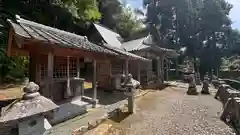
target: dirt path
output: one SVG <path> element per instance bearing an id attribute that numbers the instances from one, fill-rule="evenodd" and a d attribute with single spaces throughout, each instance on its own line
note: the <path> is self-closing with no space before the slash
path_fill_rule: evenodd
<path id="1" fill-rule="evenodd" d="M 137 102 L 137 113 L 128 117 L 121 121 L 117 122 L 110 120 L 105 123 L 112 124 L 112 128 L 104 135 L 229 135 L 234 134 L 232 130 L 219 119 L 221 112 L 222 106 L 220 102 L 216 100 L 210 95 L 206 95 L 190 96 L 185 94 L 186 90 L 179 88 L 168 88 L 162 91 L 152 92 L 141 98 Z"/>

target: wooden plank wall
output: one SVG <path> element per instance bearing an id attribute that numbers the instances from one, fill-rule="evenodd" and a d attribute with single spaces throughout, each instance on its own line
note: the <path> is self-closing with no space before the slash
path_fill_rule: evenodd
<path id="1" fill-rule="evenodd" d="M 115 89 L 114 78 L 116 75 L 123 74 L 124 72 L 124 65 L 123 60 L 118 60 L 114 59 L 116 60 L 101 61 L 97 61 L 97 77 L 98 87 L 101 88 L 108 90 L 112 90 Z"/>
<path id="2" fill-rule="evenodd" d="M 107 88 L 110 84 L 111 83 L 110 80 L 111 79 L 110 74 L 111 74 L 110 71 L 111 71 L 110 62 L 108 61 L 97 61 L 97 77 L 98 87 L 101 88 Z"/>

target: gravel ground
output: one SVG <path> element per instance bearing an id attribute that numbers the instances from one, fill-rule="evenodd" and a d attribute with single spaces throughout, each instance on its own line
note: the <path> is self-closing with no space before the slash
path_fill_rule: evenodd
<path id="1" fill-rule="evenodd" d="M 166 88 L 165 90 L 161 91 L 152 92 L 139 99 L 137 102 L 137 113 L 133 115 L 129 116 L 120 122 L 116 122 L 112 120 L 107 121 L 107 123 L 112 124 L 112 128 L 104 135 L 234 135 L 233 130 L 223 123 L 219 118 L 222 111 L 222 106 L 220 102 L 216 100 L 210 95 L 204 95 L 192 96 L 186 95 L 186 89 L 180 88 Z"/>

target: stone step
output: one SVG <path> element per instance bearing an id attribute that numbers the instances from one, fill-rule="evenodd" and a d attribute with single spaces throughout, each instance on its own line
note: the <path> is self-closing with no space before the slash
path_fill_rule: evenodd
<path id="1" fill-rule="evenodd" d="M 87 110 L 89 103 L 82 101 L 81 98 L 77 98 L 79 99 L 75 99 L 70 102 L 69 102 L 59 105 L 59 107 L 58 111 L 54 113 L 54 115 L 53 119 L 49 120 L 51 124 L 53 124 L 54 125 L 64 121 L 68 120 L 77 116 L 83 114 L 87 112 Z"/>

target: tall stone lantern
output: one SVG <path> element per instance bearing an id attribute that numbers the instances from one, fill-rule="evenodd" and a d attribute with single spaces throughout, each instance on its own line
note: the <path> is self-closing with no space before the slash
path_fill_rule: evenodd
<path id="1" fill-rule="evenodd" d="M 50 100 L 40 95 L 41 94 L 37 91 L 39 90 L 39 86 L 33 82 L 31 82 L 23 89 L 25 93 L 22 98 L 23 99 L 14 102 L 8 106 L 3 108 L 1 113 L 0 122 L 0 126 L 5 126 L 14 128 L 17 127 L 18 129 L 18 135 L 43 135 L 45 131 L 51 128 L 51 126 L 46 117 L 48 115 L 58 108 L 59 107 Z"/>

